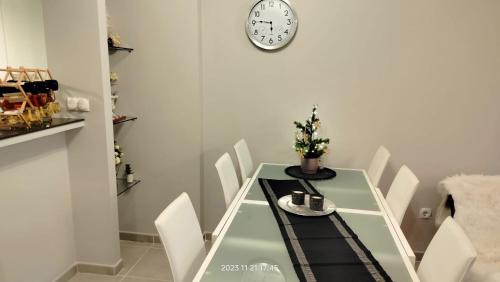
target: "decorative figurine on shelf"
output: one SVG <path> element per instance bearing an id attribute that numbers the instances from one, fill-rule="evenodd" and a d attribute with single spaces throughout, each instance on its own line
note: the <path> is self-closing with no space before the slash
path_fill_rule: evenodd
<path id="1" fill-rule="evenodd" d="M 298 152 L 301 158 L 301 169 L 303 173 L 310 174 L 316 174 L 318 170 L 321 156 L 327 152 L 328 147 L 327 145 L 331 141 L 327 138 L 323 139 L 318 137 L 318 133 L 317 132 L 320 127 L 320 121 L 317 115 L 317 105 L 313 105 L 312 114 L 305 124 L 295 121 L 294 124 L 298 130 L 296 134 L 295 143 L 294 147 L 296 152 Z"/>
<path id="2" fill-rule="evenodd" d="M 119 95 L 117 95 L 117 92 L 119 91 L 116 91 L 112 93 L 111 98 L 112 102 L 112 106 L 113 118 L 114 118 L 116 108 L 116 104 L 119 97 Z"/>
<path id="3" fill-rule="evenodd" d="M 117 47 L 121 46 L 121 36 L 116 33 L 108 32 L 108 46 L 111 47 Z"/>
<path id="4" fill-rule="evenodd" d="M 111 98 L 112 102 L 113 122 L 115 123 L 123 120 L 127 118 L 125 117 L 127 116 L 121 115 L 115 112 L 116 110 L 116 106 L 119 96 L 118 94 L 117 96 L 118 90 L 114 90 L 112 93 Z M 110 72 L 110 79 L 111 85 L 115 85 L 119 78 L 117 73 L 115 72 Z"/>
<path id="5" fill-rule="evenodd" d="M 118 142 L 114 141 L 114 152 L 115 164 L 117 167 L 120 163 L 121 164 L 123 156 L 125 155 L 121 149 L 121 146 L 116 143 Z"/>
<path id="6" fill-rule="evenodd" d="M 115 72 L 110 72 L 110 82 L 112 83 L 116 83 L 118 81 L 119 77 L 117 73 Z"/>
<path id="7" fill-rule="evenodd" d="M 126 164 L 125 169 L 125 171 L 127 183 L 133 183 L 134 181 L 134 171 L 132 169 L 130 164 Z"/>

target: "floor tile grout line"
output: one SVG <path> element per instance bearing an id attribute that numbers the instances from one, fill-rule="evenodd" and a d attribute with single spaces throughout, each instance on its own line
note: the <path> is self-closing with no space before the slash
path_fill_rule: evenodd
<path id="1" fill-rule="evenodd" d="M 149 251 L 152 247 L 153 246 L 149 246 L 147 249 L 136 262 L 133 266 L 130 267 L 128 271 L 124 274 L 123 278 L 122 279 L 121 278 L 119 282 L 121 282 L 126 278 L 127 278 L 128 275 L 131 271 L 142 259 Z"/>

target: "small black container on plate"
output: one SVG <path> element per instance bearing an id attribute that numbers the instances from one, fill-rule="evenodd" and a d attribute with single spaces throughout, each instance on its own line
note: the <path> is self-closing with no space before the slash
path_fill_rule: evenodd
<path id="1" fill-rule="evenodd" d="M 292 191 L 292 203 L 296 205 L 304 205 L 305 199 L 305 195 L 306 193 L 302 191 Z"/>
<path id="2" fill-rule="evenodd" d="M 312 195 L 310 196 L 309 205 L 311 210 L 318 211 L 323 211 L 324 200 L 324 196 L 323 195 L 315 194 L 317 195 Z"/>

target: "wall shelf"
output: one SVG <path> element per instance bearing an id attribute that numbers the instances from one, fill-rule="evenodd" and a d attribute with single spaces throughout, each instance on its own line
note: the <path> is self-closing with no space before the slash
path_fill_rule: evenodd
<path id="1" fill-rule="evenodd" d="M 130 53 L 135 50 L 133 48 L 125 47 L 109 46 L 108 45 L 108 50 L 111 52 L 122 51 L 126 51 Z"/>
<path id="2" fill-rule="evenodd" d="M 74 129 L 83 127 L 85 124 L 84 119 L 66 118 L 53 118 L 51 122 L 42 126 L 34 126 L 29 129 L 5 130 L 0 130 L 0 148 L 6 147 L 12 145 L 48 136 L 67 131 Z"/>
<path id="3" fill-rule="evenodd" d="M 131 121 L 137 120 L 137 117 L 130 116 L 126 116 L 124 119 L 120 119 L 120 120 L 113 121 L 114 126 L 115 125 Z"/>
<path id="4" fill-rule="evenodd" d="M 142 181 L 140 180 L 135 180 L 131 183 L 127 183 L 126 179 L 117 177 L 117 197 L 124 193 L 128 191 L 134 187 Z M 112 46 L 108 45 L 109 56 L 116 52 L 123 51 L 130 53 L 135 50 L 132 48 L 120 46 Z M 132 116 L 126 116 L 116 119 L 118 120 L 113 120 L 113 126 L 124 123 L 137 120 L 139 118 Z M 119 82 L 117 81 L 111 81 L 111 87 L 119 85 Z M 112 103 L 116 103 L 117 96 L 112 96 L 115 97 Z M 117 165 L 116 172 L 118 172 L 119 168 Z M 115 141 L 116 143 L 116 136 Z"/>
<path id="5" fill-rule="evenodd" d="M 117 181 L 117 196 L 119 196 L 134 187 L 142 181 L 140 180 L 135 180 L 131 183 L 127 183 L 126 179 L 122 178 L 117 178 L 116 183 Z"/>

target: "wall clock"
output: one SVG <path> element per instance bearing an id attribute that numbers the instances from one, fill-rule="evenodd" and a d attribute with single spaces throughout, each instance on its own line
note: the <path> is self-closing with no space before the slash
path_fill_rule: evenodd
<path id="1" fill-rule="evenodd" d="M 286 46 L 293 38 L 297 30 L 298 24 L 297 15 L 287 0 L 260 0 L 251 9 L 247 20 L 246 29 L 247 34 L 251 42 L 255 45 L 266 50 L 275 50 Z"/>

